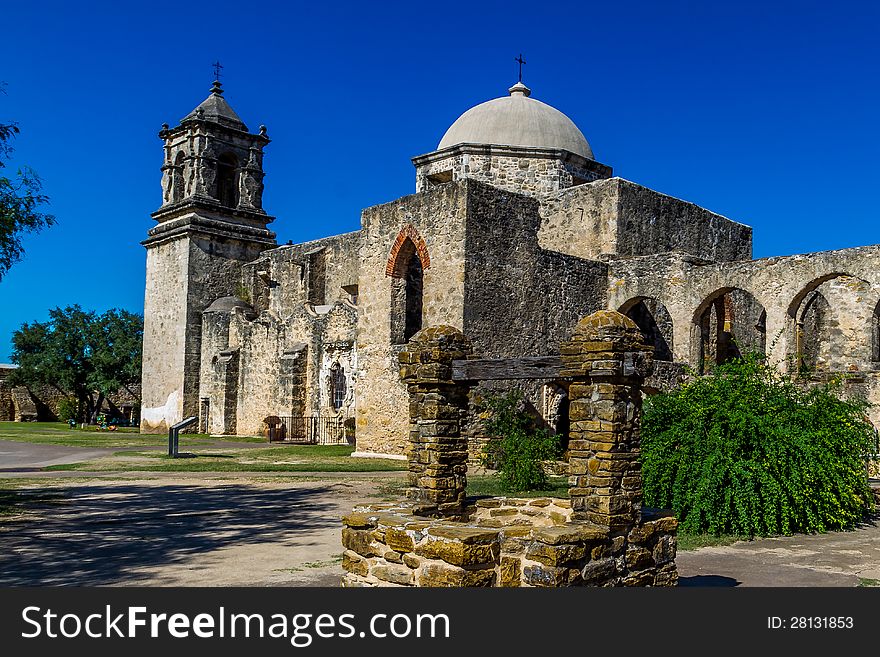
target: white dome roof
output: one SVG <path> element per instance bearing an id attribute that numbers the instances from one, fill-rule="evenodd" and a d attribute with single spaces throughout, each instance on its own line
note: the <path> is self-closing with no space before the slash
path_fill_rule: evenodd
<path id="1" fill-rule="evenodd" d="M 520 82 L 509 89 L 510 95 L 485 102 L 470 109 L 460 116 L 445 133 L 438 146 L 438 150 L 463 143 L 502 145 L 566 150 L 589 159 L 594 159 L 590 145 L 575 124 L 562 112 L 540 101 L 529 98 L 530 90 Z"/>

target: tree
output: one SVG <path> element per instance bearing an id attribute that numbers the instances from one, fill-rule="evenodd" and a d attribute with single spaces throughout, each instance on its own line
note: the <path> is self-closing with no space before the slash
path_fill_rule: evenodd
<path id="1" fill-rule="evenodd" d="M 872 497 L 867 478 L 867 458 L 874 450 L 875 431 L 865 414 L 869 402 L 861 398 L 840 399 L 840 381 L 807 389 L 766 362 L 762 356 L 752 355 L 717 366 L 709 376 L 699 378 L 668 393 L 648 397 L 644 408 L 641 441 L 645 504 L 672 509 L 679 518 L 681 530 L 693 533 L 735 534 L 745 536 L 823 531 L 850 527 L 862 520 L 871 507 Z"/>
<path id="2" fill-rule="evenodd" d="M 11 360 L 20 366 L 11 374 L 10 381 L 13 385 L 50 385 L 73 395 L 77 399 L 79 417 L 89 417 L 89 422 L 94 423 L 107 395 L 140 380 L 143 321 L 141 316 L 121 309 L 112 309 L 99 316 L 93 311 L 85 311 L 78 305 L 50 310 L 48 322 L 26 323 L 12 335 L 13 349 Z"/>
<path id="3" fill-rule="evenodd" d="M 22 234 L 36 232 L 55 223 L 54 216 L 37 211 L 38 207 L 48 202 L 48 197 L 42 194 L 42 183 L 39 177 L 31 168 L 24 166 L 20 167 L 13 178 L 5 176 L 2 170 L 6 168 L 5 160 L 10 160 L 13 150 L 10 142 L 20 131 L 16 122 L 0 123 L 0 280 L 12 265 L 21 260 L 24 252 L 21 242 Z M 0 93 L 4 89 L 0 85 Z"/>

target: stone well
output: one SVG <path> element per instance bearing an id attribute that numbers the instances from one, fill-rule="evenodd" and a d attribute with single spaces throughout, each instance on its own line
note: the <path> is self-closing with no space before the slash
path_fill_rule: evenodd
<path id="1" fill-rule="evenodd" d="M 449 326 L 432 327 L 419 332 L 400 355 L 400 372 L 410 394 L 409 485 L 406 502 L 358 507 L 343 518 L 343 586 L 673 586 L 678 578 L 675 562 L 677 520 L 669 513 L 643 509 L 639 438 L 642 383 L 652 370 L 651 347 L 644 344 L 641 332 L 631 319 L 612 311 L 599 311 L 580 321 L 569 341 L 561 344 L 562 378 L 568 383 L 570 403 L 570 486 L 568 499 L 466 498 L 467 443 L 460 430 L 472 381 L 453 381 L 451 362 L 472 356 L 471 345 L 463 334 Z"/>

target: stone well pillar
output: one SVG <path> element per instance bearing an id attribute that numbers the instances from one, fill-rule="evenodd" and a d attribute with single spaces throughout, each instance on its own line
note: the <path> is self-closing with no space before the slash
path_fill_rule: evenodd
<path id="1" fill-rule="evenodd" d="M 570 340 L 561 344 L 562 376 L 570 379 L 570 490 L 573 518 L 586 520 L 607 527 L 614 533 L 627 531 L 641 522 L 642 490 L 639 431 L 643 380 L 651 372 L 653 347 L 646 344 L 639 328 L 631 319 L 615 311 L 602 310 L 579 321 Z"/>
<path id="2" fill-rule="evenodd" d="M 435 517 L 460 517 L 464 514 L 467 464 L 467 437 L 462 435 L 461 425 L 468 408 L 468 395 L 472 383 L 452 381 L 452 361 L 466 358 L 472 354 L 472 347 L 468 339 L 458 330 L 449 326 L 437 326 L 424 329 L 415 335 L 399 356 L 401 379 L 408 387 L 410 422 L 408 458 L 409 466 L 409 487 L 406 496 L 414 514 Z"/>

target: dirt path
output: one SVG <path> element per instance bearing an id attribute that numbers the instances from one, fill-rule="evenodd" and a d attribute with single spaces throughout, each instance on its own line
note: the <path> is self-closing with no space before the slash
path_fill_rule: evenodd
<path id="1" fill-rule="evenodd" d="M 60 494 L 58 499 L 35 501 L 32 515 L 0 523 L 0 586 L 92 585 L 209 586 L 337 585 L 342 572 L 339 517 L 357 503 L 378 500 L 381 482 L 392 477 L 347 477 L 318 481 L 295 477 L 215 479 L 197 475 L 67 483 L 59 479 L 50 491 Z"/>

